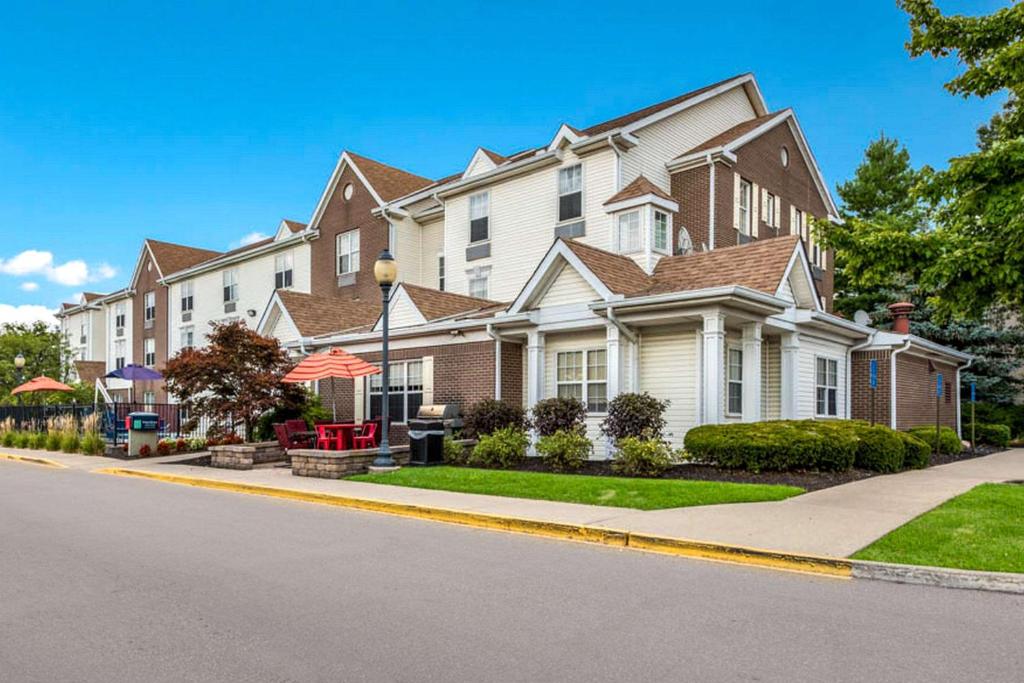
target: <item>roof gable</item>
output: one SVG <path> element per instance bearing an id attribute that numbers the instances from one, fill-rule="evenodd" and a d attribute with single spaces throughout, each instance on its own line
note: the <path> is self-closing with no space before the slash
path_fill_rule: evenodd
<path id="1" fill-rule="evenodd" d="M 396 327 L 419 324 L 500 307 L 504 305 L 494 301 L 423 287 L 401 282 L 392 294 L 389 306 L 390 323 Z M 379 329 L 381 324 L 379 319 L 374 326 L 374 330 Z"/>
<path id="2" fill-rule="evenodd" d="M 306 224 L 296 221 L 285 219 L 283 219 L 280 223 L 273 239 L 279 241 L 306 229 Z"/>
<path id="3" fill-rule="evenodd" d="M 303 338 L 320 336 L 361 326 L 373 322 L 380 314 L 380 304 L 375 301 L 353 300 L 336 297 L 323 297 L 290 290 L 276 290 L 262 316 L 258 327 L 262 331 L 274 326 L 277 321 L 276 315 L 287 315 L 292 325 Z"/>
<path id="4" fill-rule="evenodd" d="M 482 147 L 479 147 L 474 154 L 461 177 L 466 178 L 490 171 L 506 161 L 504 157 Z"/>
<path id="5" fill-rule="evenodd" d="M 145 239 L 132 276 L 130 288 L 135 289 L 143 264 L 148 256 L 156 267 L 160 279 L 167 275 L 220 256 L 220 252 L 150 239 Z"/>
<path id="6" fill-rule="evenodd" d="M 601 295 L 572 267 L 564 260 L 560 259 L 561 267 L 540 296 L 536 300 L 536 307 L 541 308 L 563 305 L 585 303 L 601 299 Z"/>

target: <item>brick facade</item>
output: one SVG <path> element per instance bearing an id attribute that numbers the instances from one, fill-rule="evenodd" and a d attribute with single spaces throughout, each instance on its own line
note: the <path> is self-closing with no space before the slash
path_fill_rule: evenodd
<path id="1" fill-rule="evenodd" d="M 852 353 L 851 360 L 851 415 L 853 419 L 870 421 L 871 415 L 872 394 L 874 393 L 875 409 L 875 423 L 890 425 L 890 401 L 891 397 L 890 380 L 890 350 L 862 351 Z M 873 393 L 870 387 L 870 362 L 873 358 L 878 362 L 878 387 Z"/>
<path id="2" fill-rule="evenodd" d="M 897 429 L 906 429 L 916 426 L 933 426 L 936 421 L 936 381 L 937 373 L 942 373 L 944 382 L 944 395 L 939 403 L 938 409 L 940 424 L 956 429 L 956 408 L 959 397 L 959 389 L 956 384 L 956 366 L 933 361 L 934 372 L 929 372 L 929 360 L 906 353 L 900 353 L 896 359 L 897 399 Z"/>
<path id="3" fill-rule="evenodd" d="M 133 331 L 133 362 L 144 366 L 144 340 L 150 338 L 155 339 L 156 360 L 155 369 L 162 372 L 168 358 L 169 289 L 158 282 L 160 276 L 158 268 L 147 251 L 144 257 L 139 273 L 138 281 L 135 286 L 136 295 L 131 299 Z M 153 391 L 157 403 L 168 403 L 168 395 L 163 381 L 135 382 L 132 394 L 136 401 L 142 401 L 145 392 Z M 156 316 L 151 327 L 146 328 L 144 317 L 146 292 L 155 292 Z"/>

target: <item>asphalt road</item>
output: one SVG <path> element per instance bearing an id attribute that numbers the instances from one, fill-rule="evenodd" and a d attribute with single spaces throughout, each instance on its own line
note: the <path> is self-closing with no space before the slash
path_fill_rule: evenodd
<path id="1" fill-rule="evenodd" d="M 0 681 L 777 681 L 1020 681 L 1024 675 L 1024 598 L 997 594 L 823 578 L 612 549 L 162 483 L 0 462 Z"/>

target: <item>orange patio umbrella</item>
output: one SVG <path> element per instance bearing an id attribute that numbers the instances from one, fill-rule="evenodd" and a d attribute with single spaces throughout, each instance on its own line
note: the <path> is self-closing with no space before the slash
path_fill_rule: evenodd
<path id="1" fill-rule="evenodd" d="M 300 383 L 331 378 L 333 416 L 337 421 L 336 408 L 336 398 L 333 379 L 338 378 L 356 378 L 380 373 L 381 369 L 339 348 L 332 348 L 329 352 L 309 355 L 301 361 L 281 381 L 288 383 Z"/>
<path id="2" fill-rule="evenodd" d="M 22 393 L 27 393 L 51 391 L 64 392 L 74 392 L 73 388 L 67 385 L 52 379 L 45 376 L 39 376 L 15 388 L 11 391 L 11 395 L 16 395 Z"/>

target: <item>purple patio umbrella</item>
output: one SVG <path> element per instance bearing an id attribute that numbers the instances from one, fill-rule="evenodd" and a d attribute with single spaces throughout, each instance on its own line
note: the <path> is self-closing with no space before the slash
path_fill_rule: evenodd
<path id="1" fill-rule="evenodd" d="M 147 367 L 136 364 L 128 364 L 128 365 L 110 372 L 104 377 L 109 378 L 115 378 L 133 382 L 142 381 L 150 381 L 163 379 L 162 374 L 155 370 Z M 129 401 L 133 400 L 133 396 L 129 395 Z"/>

